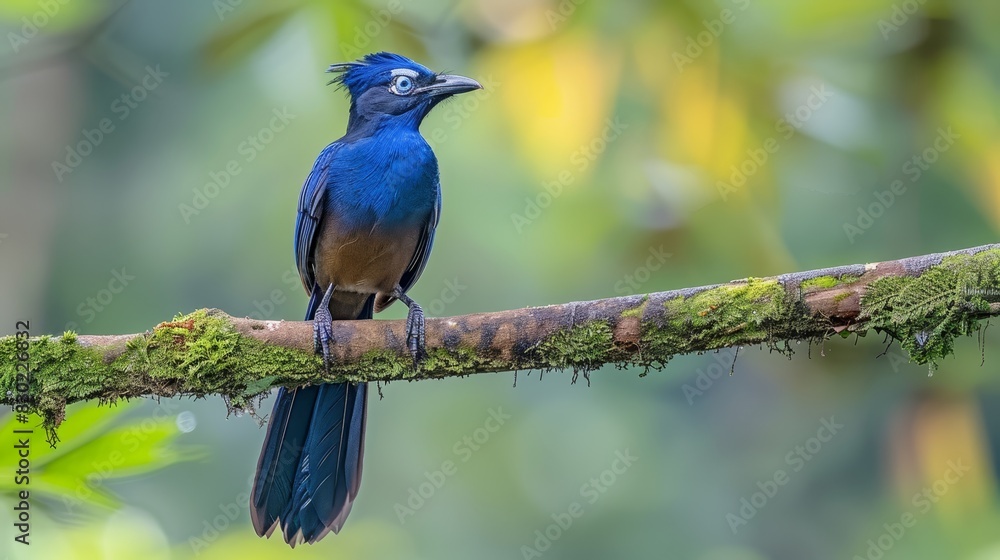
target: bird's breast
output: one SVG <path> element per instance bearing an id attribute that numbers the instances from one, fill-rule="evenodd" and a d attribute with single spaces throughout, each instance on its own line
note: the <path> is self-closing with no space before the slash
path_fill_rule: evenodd
<path id="1" fill-rule="evenodd" d="M 321 286 L 333 283 L 338 289 L 366 293 L 387 293 L 394 289 L 411 261 L 424 230 L 431 219 L 439 192 L 437 162 L 426 143 L 418 136 L 404 135 L 390 141 L 386 139 L 371 139 L 351 145 L 341 161 L 353 163 L 339 166 L 329 185 L 314 258 L 317 280 Z"/>
<path id="2" fill-rule="evenodd" d="M 316 269 L 318 283 L 322 286 L 332 283 L 340 290 L 364 293 L 389 293 L 399 282 L 415 251 L 420 233 L 419 228 L 396 229 L 378 227 L 368 230 L 342 227 L 333 220 L 328 220 L 322 229 L 316 250 Z"/>

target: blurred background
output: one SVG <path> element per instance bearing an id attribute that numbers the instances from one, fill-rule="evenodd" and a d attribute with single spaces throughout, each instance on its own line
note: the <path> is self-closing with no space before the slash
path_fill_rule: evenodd
<path id="1" fill-rule="evenodd" d="M 991 243 L 1000 227 L 999 4 L 969 0 L 792 0 L 644 1 L 543 0 L 135 1 L 4 0 L 0 6 L 0 170 L 0 333 L 13 334 L 16 320 L 29 319 L 32 333 L 137 333 L 177 314 L 208 306 L 258 318 L 301 319 L 307 301 L 293 267 L 292 234 L 299 189 L 320 149 L 344 133 L 348 106 L 344 93 L 326 85 L 325 66 L 383 49 L 405 54 L 434 69 L 474 76 L 488 87 L 438 107 L 422 126 L 440 161 L 445 205 L 433 256 L 412 295 L 435 317 L 670 289 L 835 265 L 883 260 Z M 573 385 L 567 372 L 480 375 L 446 381 L 392 384 L 370 403 L 364 484 L 343 532 L 292 551 L 278 538 L 259 540 L 250 526 L 246 500 L 264 432 L 250 415 L 228 417 L 221 398 L 72 406 L 54 451 L 35 438 L 31 546 L 13 542 L 13 476 L 0 475 L 0 556 L 11 558 L 546 558 L 671 558 L 705 560 L 868 558 L 1000 559 L 997 471 L 1000 431 L 997 328 L 965 341 L 935 370 L 913 365 L 879 335 L 795 346 L 792 358 L 755 348 L 676 358 L 660 373 L 608 367 Z M 10 416 L 0 417 L 0 473 L 14 472 Z M 398 304 L 380 318 L 402 318 Z"/>

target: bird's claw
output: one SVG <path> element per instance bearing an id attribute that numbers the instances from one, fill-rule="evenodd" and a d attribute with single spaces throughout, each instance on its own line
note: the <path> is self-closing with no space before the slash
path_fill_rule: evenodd
<path id="1" fill-rule="evenodd" d="M 407 316 L 406 322 L 407 346 L 415 363 L 419 362 L 422 357 L 426 355 L 426 336 L 425 317 L 422 308 L 414 302 L 410 307 Z"/>
<path id="2" fill-rule="evenodd" d="M 325 313 L 317 312 L 313 320 L 314 340 L 314 348 L 315 352 L 322 355 L 325 369 L 329 371 L 331 362 L 330 347 L 330 343 L 332 339 L 332 318 L 328 310 Z"/>
<path id="3" fill-rule="evenodd" d="M 329 302 L 333 289 L 332 285 L 328 289 L 319 307 L 315 312 L 313 320 L 314 342 L 314 352 L 322 355 L 325 370 L 329 373 L 331 362 L 330 344 L 333 339 L 332 316 L 329 310 Z"/>

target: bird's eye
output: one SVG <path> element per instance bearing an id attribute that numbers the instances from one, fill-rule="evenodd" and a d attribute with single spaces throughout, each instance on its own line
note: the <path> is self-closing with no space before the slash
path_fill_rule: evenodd
<path id="1" fill-rule="evenodd" d="M 390 90 L 397 95 L 407 95 L 411 93 L 415 87 L 413 79 L 404 75 L 400 75 L 393 78 L 390 86 Z"/>

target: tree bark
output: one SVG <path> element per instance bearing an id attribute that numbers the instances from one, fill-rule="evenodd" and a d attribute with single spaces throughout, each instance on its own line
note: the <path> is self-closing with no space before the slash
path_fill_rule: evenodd
<path id="1" fill-rule="evenodd" d="M 250 407 L 253 398 L 277 386 L 296 386 L 323 382 L 412 380 L 511 370 L 571 368 L 585 374 L 607 363 L 657 369 L 676 355 L 744 345 L 764 345 L 790 354 L 789 340 L 820 341 L 836 333 L 887 332 L 919 363 L 932 363 L 950 353 L 955 337 L 972 334 L 981 320 L 1000 313 L 1000 245 L 987 245 L 964 250 L 864 265 L 852 265 L 664 292 L 427 320 L 427 356 L 415 364 L 404 346 L 404 320 L 335 321 L 332 365 L 327 371 L 313 350 L 311 321 L 265 321 L 232 317 L 218 310 L 202 310 L 162 323 L 144 333 L 108 336 L 66 334 L 30 338 L 27 356 L 20 355 L 16 336 L 0 337 L 0 402 L 42 415 L 50 428 L 61 422 L 66 404 L 89 399 L 112 401 L 120 398 L 222 395 L 234 407 Z M 26 356 L 31 374 L 27 384 L 17 385 L 24 366 L 18 366 Z"/>

